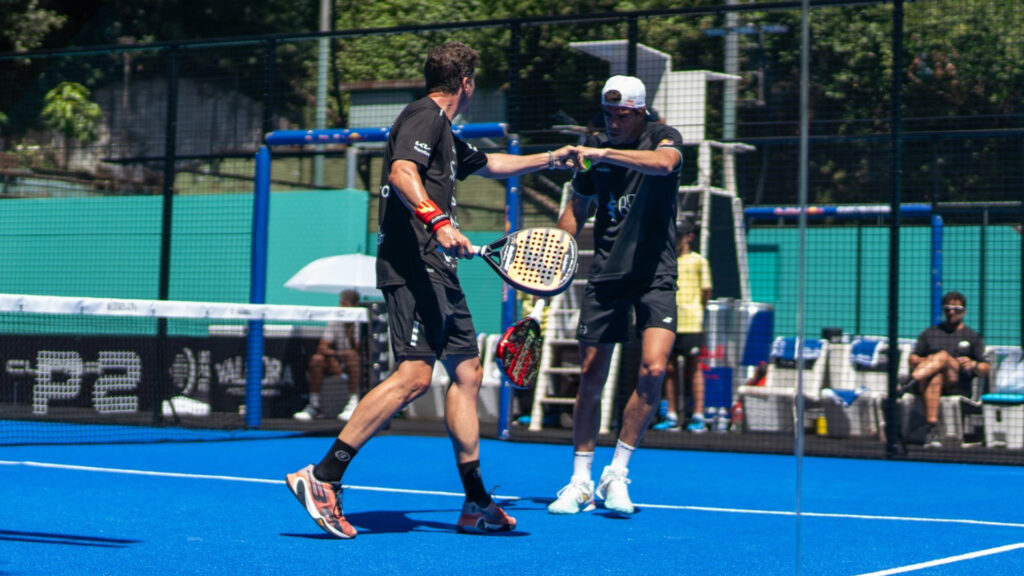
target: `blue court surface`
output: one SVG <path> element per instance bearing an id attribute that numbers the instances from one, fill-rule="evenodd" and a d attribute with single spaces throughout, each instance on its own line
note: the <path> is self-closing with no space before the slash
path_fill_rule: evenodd
<path id="1" fill-rule="evenodd" d="M 630 490 L 640 510 L 628 519 L 603 510 L 567 517 L 548 515 L 546 505 L 570 476 L 572 450 L 568 446 L 482 441 L 483 477 L 520 523 L 516 532 L 494 535 L 463 535 L 454 530 L 463 497 L 447 438 L 381 435 L 362 449 L 346 476 L 345 510 L 361 535 L 347 542 L 326 536 L 310 519 L 284 485 L 284 475 L 320 458 L 330 444 L 330 438 L 284 438 L 269 436 L 209 442 L 66 446 L 0 447 L 0 574 L 469 574 L 583 575 L 600 574 L 1018 574 L 1024 571 L 1024 468 L 817 458 L 802 458 L 802 489 L 797 497 L 798 459 L 788 456 L 641 449 L 632 457 Z M 610 461 L 611 448 L 598 448 L 595 476 Z"/>

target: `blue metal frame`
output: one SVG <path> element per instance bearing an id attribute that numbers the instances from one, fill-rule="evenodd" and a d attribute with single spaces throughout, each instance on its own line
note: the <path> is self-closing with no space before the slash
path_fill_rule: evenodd
<path id="1" fill-rule="evenodd" d="M 822 206 L 808 206 L 805 211 L 798 206 L 761 206 L 744 208 L 744 214 L 747 218 L 762 219 L 795 218 L 804 215 L 808 218 L 817 218 L 832 217 L 840 219 L 853 219 L 872 218 L 889 215 L 891 211 L 889 205 L 826 205 Z M 931 288 L 931 306 L 934 322 L 942 322 L 941 303 L 943 284 L 942 278 L 943 270 L 942 246 L 943 242 L 943 218 L 932 211 L 932 206 L 928 204 L 901 204 L 899 211 L 901 217 L 910 216 L 930 216 L 931 236 L 932 243 L 930 280 Z"/>
<path id="2" fill-rule="evenodd" d="M 266 135 L 265 142 L 267 146 L 328 144 L 347 144 L 363 142 L 382 142 L 387 140 L 391 127 L 372 128 L 330 129 L 308 130 L 284 130 L 272 132 Z M 462 139 L 505 137 L 507 133 L 507 125 L 503 123 L 477 123 L 455 125 L 451 128 L 453 132 Z"/>
<path id="3" fill-rule="evenodd" d="M 261 146 L 256 155 L 252 232 L 250 284 L 250 304 L 264 304 L 266 297 L 266 284 L 271 160 L 270 151 L 267 146 Z M 248 326 L 246 351 L 247 363 L 246 396 L 246 425 L 250 428 L 258 428 L 261 422 L 262 408 L 261 395 L 262 389 L 264 344 L 262 320 L 251 320 Z"/>
<path id="4" fill-rule="evenodd" d="M 520 181 L 519 176 L 513 176 L 507 180 L 506 189 L 506 220 L 507 232 L 520 229 L 521 204 Z M 509 380 L 503 375 L 500 393 L 498 424 L 498 439 L 509 439 L 509 416 L 511 400 L 511 389 Z M 516 321 L 517 315 L 517 301 L 516 292 L 510 288 L 508 284 L 502 283 L 502 333 Z M 507 148 L 509 154 L 519 155 L 521 152 L 519 136 L 513 135 L 508 139 Z"/>

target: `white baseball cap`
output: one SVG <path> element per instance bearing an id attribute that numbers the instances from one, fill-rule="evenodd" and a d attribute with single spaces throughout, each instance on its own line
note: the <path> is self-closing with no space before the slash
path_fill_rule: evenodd
<path id="1" fill-rule="evenodd" d="M 602 106 L 608 106 L 640 109 L 645 107 L 646 90 L 642 81 L 636 77 L 620 75 L 616 75 L 608 79 L 602 90 Z"/>

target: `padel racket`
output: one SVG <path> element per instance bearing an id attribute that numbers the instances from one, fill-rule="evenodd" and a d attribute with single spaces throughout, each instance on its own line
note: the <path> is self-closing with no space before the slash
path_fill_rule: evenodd
<path id="1" fill-rule="evenodd" d="M 525 390 L 535 387 L 539 370 L 542 351 L 543 339 L 540 328 L 540 320 L 545 304 L 545 300 L 539 299 L 530 315 L 522 319 L 508 328 L 496 345 L 496 359 L 498 367 L 508 379 L 512 387 Z"/>
<path id="2" fill-rule="evenodd" d="M 562 293 L 570 284 L 578 268 L 578 250 L 574 237 L 563 230 L 551 226 L 519 230 L 485 246 L 473 246 L 473 251 L 480 256 L 512 287 L 535 296 L 548 297 Z"/>

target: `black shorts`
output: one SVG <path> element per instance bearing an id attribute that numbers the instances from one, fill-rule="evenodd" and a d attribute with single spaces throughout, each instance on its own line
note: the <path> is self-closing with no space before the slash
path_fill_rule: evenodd
<path id="1" fill-rule="evenodd" d="M 636 332 L 639 337 L 646 328 L 656 327 L 663 328 L 674 333 L 676 329 L 677 317 L 675 298 L 675 279 L 670 277 L 655 279 L 650 286 L 638 288 L 627 283 L 615 283 L 587 284 L 581 307 L 577 335 L 580 343 L 618 343 L 628 340 L 629 311 L 634 309 L 636 320 Z"/>
<path id="2" fill-rule="evenodd" d="M 703 352 L 706 345 L 706 340 L 705 333 L 700 332 L 698 333 L 677 333 L 673 348 L 673 352 L 685 357 L 693 357 L 698 356 Z"/>
<path id="3" fill-rule="evenodd" d="M 478 356 L 479 352 L 475 330 L 464 293 L 460 290 L 449 288 L 439 283 L 426 281 L 411 285 L 393 286 L 383 288 L 387 311 L 392 349 L 396 359 L 417 358 L 444 359 L 457 356 Z"/>

